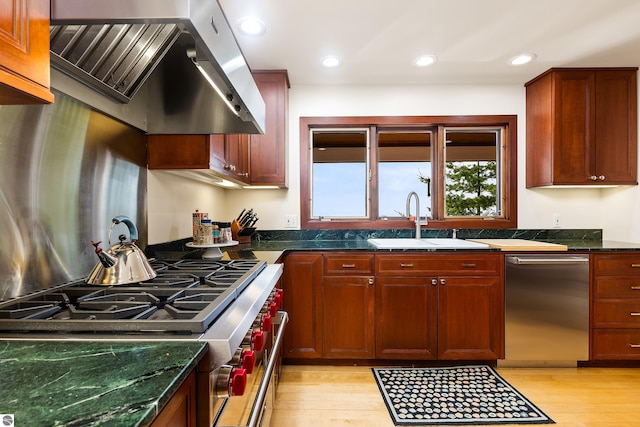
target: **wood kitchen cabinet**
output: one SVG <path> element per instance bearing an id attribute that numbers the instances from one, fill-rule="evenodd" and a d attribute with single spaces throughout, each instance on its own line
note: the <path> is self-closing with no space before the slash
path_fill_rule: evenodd
<path id="1" fill-rule="evenodd" d="M 0 104 L 37 104 L 53 102 L 54 96 L 50 90 L 49 24 L 50 10 L 50 0 L 16 0 L 2 2 L 2 11 L 0 15 Z"/>
<path id="2" fill-rule="evenodd" d="M 266 129 L 263 135 L 255 134 L 249 135 L 250 147 L 250 162 L 249 181 L 251 185 L 273 185 L 285 188 L 289 185 L 286 171 L 287 165 L 287 158 L 286 154 L 287 146 L 288 91 L 290 86 L 286 70 L 254 70 L 252 74 L 266 105 Z"/>
<path id="3" fill-rule="evenodd" d="M 554 68 L 526 83 L 526 184 L 527 188 L 556 185 L 637 185 L 637 68 L 622 68 L 570 69 Z"/>
<path id="4" fill-rule="evenodd" d="M 289 83 L 286 70 L 254 71 L 253 76 L 266 104 L 266 125 L 265 134 L 190 135 L 148 135 L 148 169 L 189 170 L 208 170 L 221 177 L 229 179 L 239 184 L 262 185 L 275 185 L 283 188 L 287 188 L 286 160 L 288 95 Z"/>
<path id="5" fill-rule="evenodd" d="M 591 259 L 592 270 L 591 326 L 591 360 L 640 360 L 640 252 L 626 253 L 604 253 L 592 254 Z"/>
<path id="6" fill-rule="evenodd" d="M 322 266 L 322 254 L 310 252 L 294 252 L 286 255 L 284 259 L 284 270 L 282 280 L 283 298 L 283 309 L 289 314 L 289 323 L 284 337 L 283 350 L 283 358 L 320 359 L 324 356 L 322 342 L 323 337 Z"/>
<path id="7" fill-rule="evenodd" d="M 504 312 L 503 259 L 499 254 L 432 254 L 418 255 L 392 254 L 376 255 L 376 357 L 398 359 L 481 360 L 494 360 L 504 357 Z"/>
<path id="8" fill-rule="evenodd" d="M 328 252 L 320 253 L 294 252 L 287 255 L 284 262 L 284 274 L 285 308 L 291 319 L 285 339 L 285 358 L 293 359 L 430 360 L 496 360 L 504 357 L 504 309 L 503 258 L 501 254 L 453 253 L 366 253 Z"/>
<path id="9" fill-rule="evenodd" d="M 194 370 L 178 389 L 173 396 L 150 425 L 150 427 L 196 427 L 196 375 Z"/>
<path id="10" fill-rule="evenodd" d="M 241 184 L 247 183 L 248 167 L 248 138 L 244 135 L 147 135 L 147 156 L 149 169 L 170 170 L 206 170 L 215 172 L 218 176 L 228 178 Z"/>
<path id="11" fill-rule="evenodd" d="M 374 359 L 374 254 L 324 253 L 323 261 L 323 357 L 329 359 Z"/>

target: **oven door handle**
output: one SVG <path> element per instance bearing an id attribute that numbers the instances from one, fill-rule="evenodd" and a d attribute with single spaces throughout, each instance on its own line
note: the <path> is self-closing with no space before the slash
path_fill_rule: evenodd
<path id="1" fill-rule="evenodd" d="M 272 357 L 270 357 L 261 380 L 255 400 L 252 407 L 247 427 L 257 427 L 259 421 L 262 414 L 262 409 L 266 396 L 272 374 L 275 368 L 282 343 L 286 326 L 288 322 L 288 313 L 283 311 L 278 311 L 273 323 L 280 325 L 277 333 L 274 338 L 273 344 Z"/>

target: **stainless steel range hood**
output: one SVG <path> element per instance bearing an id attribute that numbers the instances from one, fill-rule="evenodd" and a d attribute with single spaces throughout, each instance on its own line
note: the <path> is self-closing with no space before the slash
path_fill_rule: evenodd
<path id="1" fill-rule="evenodd" d="M 51 54 L 52 66 L 104 95 L 125 104 L 140 91 L 148 95 L 147 133 L 205 134 L 214 133 L 263 133 L 265 128 L 265 105 L 231 29 L 217 1 L 210 0 L 51 0 Z"/>

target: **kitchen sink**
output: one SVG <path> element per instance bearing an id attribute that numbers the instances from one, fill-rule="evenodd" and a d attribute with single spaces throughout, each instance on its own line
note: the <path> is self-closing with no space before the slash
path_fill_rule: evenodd
<path id="1" fill-rule="evenodd" d="M 478 249 L 489 248 L 489 246 L 485 244 L 467 241 L 462 239 L 450 238 L 423 238 L 419 239 L 411 238 L 372 238 L 367 241 L 378 249 Z"/>

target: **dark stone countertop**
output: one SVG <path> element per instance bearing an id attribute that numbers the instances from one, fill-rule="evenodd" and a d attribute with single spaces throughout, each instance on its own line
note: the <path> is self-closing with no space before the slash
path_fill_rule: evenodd
<path id="1" fill-rule="evenodd" d="M 180 342 L 28 341 L 0 341 L 0 413 L 14 415 L 15 426 L 91 426 L 128 427 L 149 425 L 206 352 L 206 345 L 202 343 Z"/>

